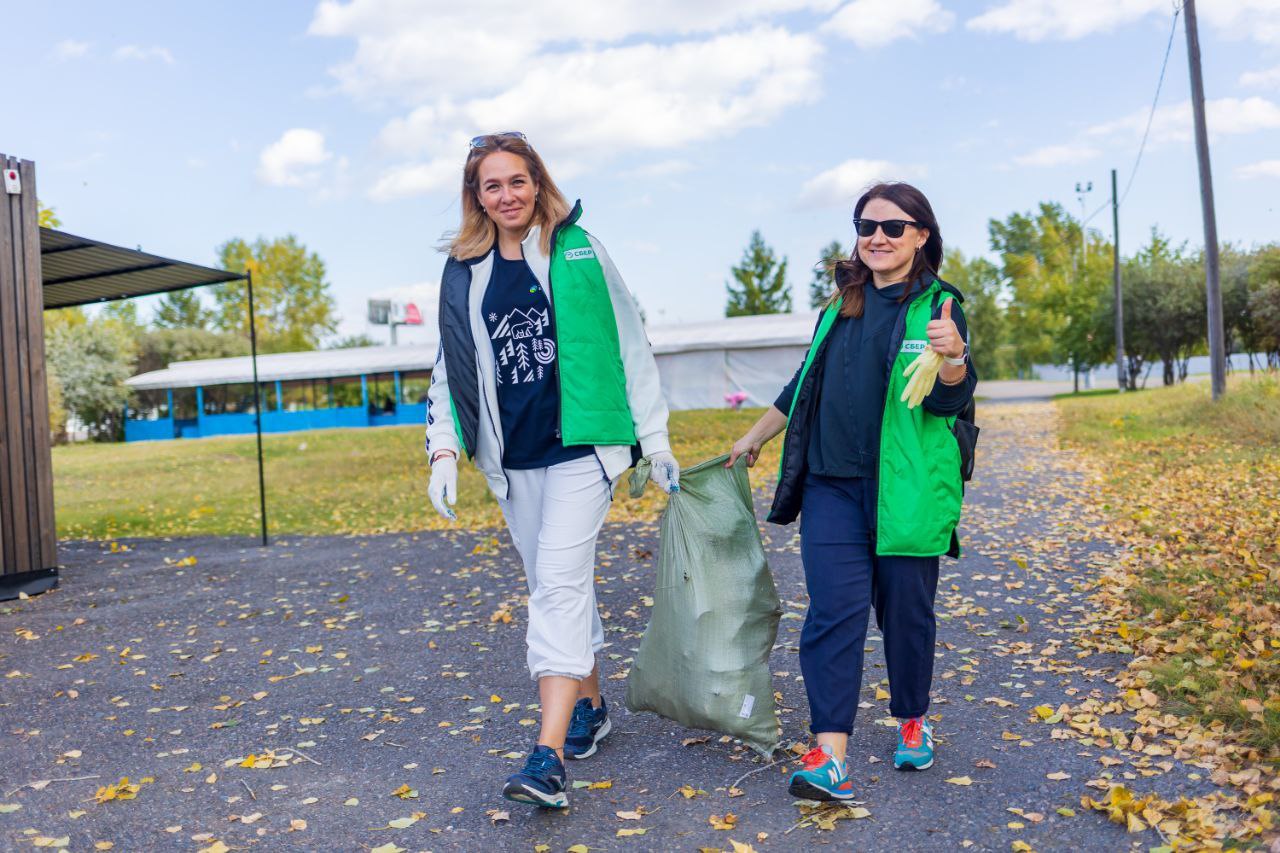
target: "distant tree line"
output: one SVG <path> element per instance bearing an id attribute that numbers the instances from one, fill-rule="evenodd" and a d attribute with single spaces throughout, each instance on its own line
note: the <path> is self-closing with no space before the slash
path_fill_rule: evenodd
<path id="1" fill-rule="evenodd" d="M 1099 231 L 1086 229 L 1057 203 L 1042 203 L 1037 210 L 988 222 L 989 245 L 996 260 L 967 256 L 955 249 L 947 250 L 940 276 L 963 292 L 976 370 L 985 378 L 1031 377 L 1035 364 L 1063 365 L 1079 374 L 1114 362 L 1115 352 L 1112 244 Z M 1153 228 L 1144 246 L 1121 263 L 1127 384 L 1132 389 L 1144 385 L 1157 364 L 1164 385 L 1186 380 L 1190 357 L 1207 353 L 1207 326 L 1203 251 L 1176 244 Z M 1221 248 L 1221 278 L 1228 353 L 1248 353 L 1250 369 L 1280 369 L 1280 241 L 1250 248 L 1228 244 Z M 733 267 L 725 316 L 790 311 L 791 290 L 784 280 L 787 258 L 779 259 L 757 230 L 739 264 Z M 849 256 L 853 248 L 834 240 L 821 249 L 808 286 L 808 306 L 815 309 L 825 305 L 834 292 L 834 260 Z"/>

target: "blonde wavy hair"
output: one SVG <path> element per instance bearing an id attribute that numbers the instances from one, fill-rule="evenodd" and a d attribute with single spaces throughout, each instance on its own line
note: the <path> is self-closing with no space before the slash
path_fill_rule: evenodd
<path id="1" fill-rule="evenodd" d="M 457 232 L 445 236 L 447 253 L 455 259 L 463 260 L 484 255 L 493 247 L 497 234 L 495 225 L 479 202 L 479 169 L 482 162 L 493 153 L 503 151 L 522 157 L 536 190 L 534 209 L 531 225 L 540 227 L 539 246 L 544 255 L 550 255 L 552 231 L 570 213 L 570 206 L 550 175 L 542 159 L 525 139 L 511 135 L 487 135 L 482 146 L 471 148 L 464 166 L 461 198 L 462 220 Z"/>

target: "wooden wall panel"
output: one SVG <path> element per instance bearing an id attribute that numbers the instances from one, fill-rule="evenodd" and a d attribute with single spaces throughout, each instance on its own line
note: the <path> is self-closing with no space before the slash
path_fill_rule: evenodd
<path id="1" fill-rule="evenodd" d="M 56 526 L 54 517 L 43 325 L 43 308 L 34 164 L 0 154 L 0 168 L 20 171 L 23 192 L 14 195 L 0 190 L 0 583 L 15 576 L 56 569 Z"/>

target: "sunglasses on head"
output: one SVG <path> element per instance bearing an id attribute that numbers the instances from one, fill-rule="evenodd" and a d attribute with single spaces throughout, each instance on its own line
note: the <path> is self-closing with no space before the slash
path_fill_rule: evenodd
<path id="1" fill-rule="evenodd" d="M 872 237 L 878 228 L 882 229 L 886 237 L 895 239 L 902 236 L 907 226 L 922 228 L 925 224 L 915 221 L 897 219 L 880 221 L 863 218 L 855 218 L 853 222 L 858 236 L 865 238 Z"/>
<path id="2" fill-rule="evenodd" d="M 480 135 L 472 138 L 469 145 L 470 150 L 482 149 L 489 146 L 495 139 L 505 138 L 518 139 L 527 143 L 527 138 L 524 133 L 516 131 L 506 131 L 497 133 Z"/>

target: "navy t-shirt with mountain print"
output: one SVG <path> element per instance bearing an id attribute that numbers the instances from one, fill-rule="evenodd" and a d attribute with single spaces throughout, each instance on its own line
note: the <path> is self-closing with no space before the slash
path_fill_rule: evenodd
<path id="1" fill-rule="evenodd" d="M 506 260 L 495 251 L 492 274 L 482 302 L 482 310 L 495 358 L 499 416 L 504 439 L 503 467 L 512 470 L 541 468 L 589 455 L 593 450 L 588 446 L 564 447 L 559 432 L 560 393 L 557 378 L 558 356 L 549 302 L 544 291 L 524 260 Z"/>

